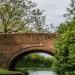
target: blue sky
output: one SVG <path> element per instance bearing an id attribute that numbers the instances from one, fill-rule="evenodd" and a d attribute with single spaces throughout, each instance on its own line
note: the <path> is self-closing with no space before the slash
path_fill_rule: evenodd
<path id="1" fill-rule="evenodd" d="M 31 0 L 36 3 L 37 3 L 38 7 L 43 10 L 44 8 L 45 12 L 44 12 L 46 16 L 46 21 L 48 24 L 52 24 L 51 23 L 57 26 L 65 20 L 65 17 L 64 19 L 63 14 L 67 13 L 66 12 L 66 9 L 69 5 L 70 4 L 70 0 Z"/>

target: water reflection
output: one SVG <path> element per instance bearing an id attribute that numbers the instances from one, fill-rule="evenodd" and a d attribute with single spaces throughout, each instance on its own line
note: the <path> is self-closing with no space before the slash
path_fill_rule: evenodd
<path id="1" fill-rule="evenodd" d="M 29 75 L 56 75 L 55 72 L 51 71 L 29 71 Z"/>

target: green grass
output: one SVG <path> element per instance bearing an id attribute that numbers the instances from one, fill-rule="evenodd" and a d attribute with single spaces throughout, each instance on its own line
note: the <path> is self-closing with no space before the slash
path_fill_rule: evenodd
<path id="1" fill-rule="evenodd" d="M 49 68 L 25 68 L 21 67 L 23 68 L 16 68 L 16 70 L 21 71 L 26 71 L 30 70 L 41 71 L 49 71 L 53 69 Z"/>
<path id="2" fill-rule="evenodd" d="M 0 74 L 21 74 L 21 72 L 14 71 L 10 71 L 6 69 L 1 69 L 0 67 Z"/>

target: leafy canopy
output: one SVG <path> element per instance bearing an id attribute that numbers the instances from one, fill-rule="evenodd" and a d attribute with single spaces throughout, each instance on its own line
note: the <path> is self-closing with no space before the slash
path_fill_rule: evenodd
<path id="1" fill-rule="evenodd" d="M 56 52 L 55 56 L 56 58 L 56 62 L 54 63 L 55 65 L 56 73 L 57 71 L 58 75 L 75 75 L 75 0 L 71 0 L 71 2 L 70 7 L 66 10 L 68 10 L 68 12 L 65 16 L 68 18 L 67 21 L 63 22 L 65 23 L 60 24 L 60 26 L 59 26 L 57 31 L 58 35 L 58 38 L 56 39 L 55 46 Z"/>
<path id="2" fill-rule="evenodd" d="M 7 1 L 3 0 L 2 4 L 1 2 L 0 5 L 0 31 L 1 33 L 5 33 L 20 32 L 45 32 L 48 30 L 44 27 L 46 26 L 45 21 L 45 16 L 43 14 L 43 10 L 42 12 L 39 8 L 38 10 L 36 3 L 33 2 L 28 0 L 5 0 Z"/>
<path id="3" fill-rule="evenodd" d="M 58 31 L 58 38 L 56 39 L 55 46 L 56 52 L 55 56 L 56 58 L 55 67 L 56 71 L 58 74 L 59 75 L 75 75 L 75 21 L 73 18 L 72 20 L 61 24 L 58 28 L 57 33 Z"/>

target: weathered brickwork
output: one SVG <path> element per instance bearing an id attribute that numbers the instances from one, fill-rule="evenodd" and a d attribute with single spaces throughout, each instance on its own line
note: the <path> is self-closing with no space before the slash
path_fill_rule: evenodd
<path id="1" fill-rule="evenodd" d="M 55 37 L 56 39 L 56 34 L 41 33 L 17 33 L 15 34 L 0 34 L 0 67 L 5 68 L 9 68 L 14 64 L 12 62 L 17 60 L 18 59 L 23 55 L 25 55 L 29 53 L 36 52 L 43 52 L 51 54 L 54 54 L 53 44 Z"/>

